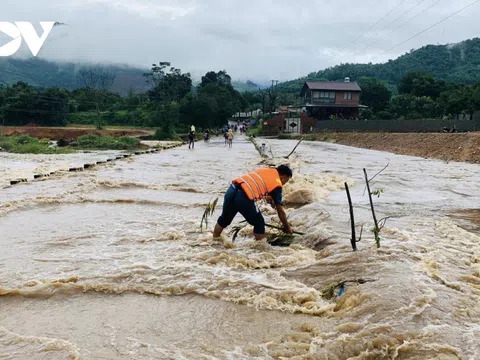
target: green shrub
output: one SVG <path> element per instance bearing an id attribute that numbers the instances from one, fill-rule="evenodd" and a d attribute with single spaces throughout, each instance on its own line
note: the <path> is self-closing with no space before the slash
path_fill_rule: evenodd
<path id="1" fill-rule="evenodd" d="M 163 140 L 174 141 L 182 141 L 182 137 L 176 134 L 176 133 L 174 128 L 170 128 L 166 130 L 162 129 L 163 128 L 158 128 L 155 133 L 153 137 L 154 140 L 159 140 L 159 141 Z"/>
<path id="2" fill-rule="evenodd" d="M 45 139 L 39 140 L 39 139 L 24 135 L 19 135 L 17 136 L 0 136 L 0 147 L 4 149 L 9 152 L 16 153 L 48 154 L 65 153 L 69 153 L 74 150 L 67 148 L 49 148 L 49 139 Z"/>
<path id="3" fill-rule="evenodd" d="M 251 128 L 247 130 L 246 135 L 249 136 L 261 136 L 263 133 L 263 122 L 261 119 L 256 126 Z"/>
<path id="4" fill-rule="evenodd" d="M 375 118 L 381 120 L 390 120 L 394 118 L 393 114 L 387 111 L 378 111 L 380 112 L 376 113 Z"/>
<path id="5" fill-rule="evenodd" d="M 20 145 L 30 144 L 34 143 L 38 143 L 39 141 L 38 139 L 27 135 L 19 135 L 14 137 L 15 142 Z"/>

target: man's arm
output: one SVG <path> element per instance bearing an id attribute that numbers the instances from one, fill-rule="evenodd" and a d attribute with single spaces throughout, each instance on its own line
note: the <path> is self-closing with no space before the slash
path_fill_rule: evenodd
<path id="1" fill-rule="evenodd" d="M 279 218 L 283 225 L 284 226 L 283 231 L 288 234 L 292 234 L 293 232 L 289 223 L 288 222 L 286 213 L 284 209 L 283 205 L 277 204 L 276 207 Z"/>
<path id="2" fill-rule="evenodd" d="M 282 188 L 278 188 L 273 191 L 270 194 L 272 202 L 271 204 L 273 208 L 275 208 L 277 211 L 278 216 L 284 227 L 283 231 L 288 234 L 292 234 L 292 230 L 291 227 L 288 222 L 286 213 L 283 206 L 282 195 Z"/>

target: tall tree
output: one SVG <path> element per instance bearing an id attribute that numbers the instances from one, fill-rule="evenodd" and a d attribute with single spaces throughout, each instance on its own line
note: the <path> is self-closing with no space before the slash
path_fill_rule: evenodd
<path id="1" fill-rule="evenodd" d="M 388 107 L 391 98 L 391 94 L 387 87 L 377 79 L 373 78 L 363 77 L 359 79 L 359 84 L 362 90 L 360 96 L 360 100 L 362 104 L 370 107 L 374 112 L 383 111 Z"/>
<path id="2" fill-rule="evenodd" d="M 149 108 L 152 113 L 152 117 L 153 125 L 161 129 L 156 133 L 162 133 L 162 137 L 173 138 L 175 135 L 175 128 L 180 120 L 181 110 L 181 102 L 187 94 L 191 92 L 192 82 L 190 74 L 188 73 L 183 74 L 180 69 L 171 66 L 171 62 L 159 62 L 159 64 L 153 64 L 150 72 L 144 74 L 147 82 L 152 88 L 148 92 L 150 101 Z"/>
<path id="3" fill-rule="evenodd" d="M 398 90 L 400 95 L 407 94 L 411 94 L 417 96 L 428 96 L 435 99 L 439 97 L 442 91 L 444 86 L 444 82 L 438 82 L 434 79 L 432 75 L 425 72 L 419 71 L 415 71 L 407 74 L 402 78 L 398 84 Z"/>
<path id="4" fill-rule="evenodd" d="M 85 87 L 86 91 L 90 96 L 89 96 L 95 103 L 97 118 L 97 128 L 102 128 L 103 126 L 101 119 L 101 113 L 104 109 L 108 93 L 114 82 L 116 77 L 115 73 L 106 70 L 102 67 L 83 67 L 78 74 Z"/>
<path id="5" fill-rule="evenodd" d="M 181 101 L 191 90 L 192 86 L 192 82 L 190 73 L 186 73 L 182 74 L 181 70 L 174 67 L 170 67 L 171 63 L 169 62 L 159 62 L 159 64 L 153 64 L 150 72 L 144 74 L 147 82 L 152 88 L 149 92 L 149 95 L 152 101 L 159 102 L 166 104 L 175 101 Z"/>

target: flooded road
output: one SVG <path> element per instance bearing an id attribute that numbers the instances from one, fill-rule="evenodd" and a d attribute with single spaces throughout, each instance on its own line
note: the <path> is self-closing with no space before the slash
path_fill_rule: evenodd
<path id="1" fill-rule="evenodd" d="M 200 221 L 206 205 L 219 195 L 218 209 L 208 225 L 211 230 L 221 210 L 223 195 L 232 179 L 259 166 L 261 159 L 254 146 L 243 138 L 236 139 L 231 150 L 217 137 L 207 144 L 198 141 L 194 150 L 184 147 L 124 159 L 79 173 L 65 174 L 33 183 L 21 184 L 0 189 L 0 359 L 339 359 L 463 359 L 480 360 L 480 233 L 469 218 L 449 214 L 478 209 L 480 202 L 480 165 L 448 163 L 324 143 L 303 142 L 288 161 L 282 158 L 295 146 L 296 141 L 264 140 L 276 158 L 268 162 L 290 164 L 295 175 L 283 191 L 292 228 L 303 233 L 290 247 L 273 247 L 265 242 L 254 242 L 248 228 L 232 243 L 227 228 L 221 240 L 213 240 L 210 231 L 200 231 Z M 378 219 L 389 217 L 381 233 L 381 247 L 377 250 L 371 230 L 373 226 L 362 170 L 365 166 L 370 178 L 388 164 L 387 168 L 373 180 L 372 190 L 384 190 L 374 201 Z M 355 208 L 357 236 L 364 225 L 363 237 L 356 252 L 351 251 L 348 206 L 343 182 L 348 181 Z M 38 164 L 38 156 L 8 154 L 1 173 L 30 170 Z M 342 296 L 326 296 L 325 290 L 346 281 Z M 47 159 L 49 166 L 69 165 L 70 158 Z M 76 154 L 79 163 L 90 157 L 106 157 L 100 153 Z M 262 208 L 268 223 L 276 220 L 270 209 Z"/>

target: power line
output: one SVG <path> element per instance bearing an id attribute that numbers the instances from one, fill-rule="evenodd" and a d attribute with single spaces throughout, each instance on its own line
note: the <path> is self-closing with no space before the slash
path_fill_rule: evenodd
<path id="1" fill-rule="evenodd" d="M 406 15 L 421 4 L 427 0 L 420 0 L 420 1 L 403 13 L 398 17 L 394 20 L 386 25 L 378 31 L 376 32 L 375 36 L 378 36 L 381 32 L 391 25 L 398 21 L 398 20 Z M 342 58 L 348 55 L 352 55 L 353 56 L 358 54 L 364 51 L 367 47 L 375 42 L 374 40 L 373 42 L 367 43 L 365 48 L 357 53 L 353 54 L 351 52 L 347 52 L 347 53 L 341 56 L 341 58 Z M 369 38 L 372 39 L 374 36 L 373 36 Z"/>
<path id="2" fill-rule="evenodd" d="M 396 45 L 380 54 L 372 59 L 372 60 L 376 59 L 386 53 L 404 44 L 420 35 L 424 33 L 443 22 L 449 19 L 468 8 L 479 2 L 480 2 L 480 0 L 476 0 L 468 5 L 453 13 L 443 19 L 423 30 L 404 41 L 400 43 L 396 44 Z"/>
<path id="3" fill-rule="evenodd" d="M 379 31 L 380 32 L 384 30 L 386 28 L 392 24 L 393 24 L 401 18 L 406 15 L 415 8 L 417 7 L 425 1 L 427 0 L 422 0 L 418 2 L 413 6 L 397 18 L 395 20 L 388 24 Z"/>
<path id="4" fill-rule="evenodd" d="M 388 12 L 381 18 L 367 29 L 356 38 L 350 43 L 345 46 L 339 51 L 337 52 L 339 53 L 343 52 L 347 47 L 354 43 L 364 35 L 392 13 L 399 8 L 402 4 L 406 2 L 408 0 L 403 0 L 394 8 Z M 326 60 L 329 60 L 336 56 L 337 55 L 333 55 Z"/>
<path id="5" fill-rule="evenodd" d="M 389 35 L 405 25 L 409 22 L 416 18 L 431 8 L 436 5 L 443 0 L 437 0 L 437 1 L 426 8 L 416 15 L 405 22 L 403 23 L 399 26 L 395 28 L 389 33 L 386 35 Z"/>
<path id="6" fill-rule="evenodd" d="M 397 27 L 395 28 L 387 34 L 385 35 L 387 36 L 391 34 L 408 23 L 422 14 L 443 0 L 437 0 L 437 1 L 429 6 L 413 17 L 409 19 Z M 378 43 L 382 40 L 378 40 L 367 44 L 367 47 Z M 359 55 L 359 54 L 363 52 L 364 51 L 360 51 L 353 54 L 351 55 L 354 56 Z"/>
<path id="7" fill-rule="evenodd" d="M 4 111 L 13 112 L 22 112 L 29 113 L 48 114 L 57 114 L 61 112 L 61 110 L 53 111 L 55 110 L 49 110 L 31 109 L 11 108 L 5 108 Z M 76 113 L 65 112 L 64 116 L 65 115 L 71 115 Z"/>

